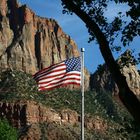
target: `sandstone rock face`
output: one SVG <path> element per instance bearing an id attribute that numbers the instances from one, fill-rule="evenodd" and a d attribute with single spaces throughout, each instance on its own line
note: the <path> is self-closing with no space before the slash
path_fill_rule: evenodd
<path id="1" fill-rule="evenodd" d="M 63 32 L 61 28 L 56 21 L 52 19 L 42 18 L 35 15 L 30 9 L 26 7 L 26 5 L 20 7 L 17 3 L 17 1 L 15 0 L 2 0 L 0 3 L 0 20 L 1 18 L 0 25 L 0 67 L 4 69 L 5 68 L 9 68 L 14 69 L 23 70 L 30 73 L 34 73 L 40 69 L 41 69 L 50 65 L 61 61 L 74 56 L 79 56 L 79 53 L 76 45 L 74 41 L 67 35 Z"/>
<path id="2" fill-rule="evenodd" d="M 79 125 L 80 121 L 80 117 L 78 113 L 75 111 L 68 109 L 64 109 L 59 112 L 53 109 L 42 105 L 34 101 L 14 101 L 10 102 L 5 101 L 1 102 L 0 103 L 0 118 L 7 118 L 13 126 L 14 126 L 18 128 L 25 128 L 29 126 L 34 126 L 34 124 L 39 124 L 45 122 L 49 123 L 47 124 L 55 123 L 59 125 L 63 125 L 61 124 L 67 125 L 69 124 L 75 126 L 75 125 Z M 97 116 L 94 118 L 86 116 L 85 117 L 85 128 L 89 129 L 90 130 L 101 130 L 103 131 L 107 129 L 107 123 L 103 120 L 101 119 Z M 35 133 L 33 132 L 31 131 L 31 133 Z M 33 137 L 33 135 L 30 136 Z"/>
<path id="3" fill-rule="evenodd" d="M 106 65 L 102 65 L 104 66 L 100 66 L 97 71 L 93 74 L 92 73 L 90 80 L 91 78 L 90 83 L 90 85 L 91 89 L 95 89 L 97 92 L 100 91 L 105 90 L 111 92 L 113 94 L 115 94 L 119 92 L 118 89 L 118 88 L 113 79 L 111 76 L 111 75 Z"/>
<path id="4" fill-rule="evenodd" d="M 136 68 L 136 66 L 129 64 L 129 65 L 122 68 L 121 70 L 124 75 L 126 78 L 128 84 L 130 88 L 136 95 L 140 96 L 140 76 Z"/>
<path id="5" fill-rule="evenodd" d="M 69 110 L 63 110 L 59 113 L 54 110 L 55 109 L 45 107 L 41 104 L 39 104 L 33 101 L 19 101 L 15 102 L 11 102 L 13 103 L 7 102 L 0 102 L 0 118 L 7 118 L 13 125 L 14 126 L 18 128 L 22 127 L 36 123 L 40 123 L 45 122 L 52 123 L 54 122 L 60 124 L 65 123 L 65 124 L 69 123 L 74 125 L 74 124 L 78 123 L 78 115 L 75 111 Z"/>
<path id="6" fill-rule="evenodd" d="M 101 133 L 101 131 L 105 131 L 108 127 L 106 122 L 98 116 L 93 117 L 95 118 L 87 117 L 85 121 L 86 121 L 85 127 L 90 130 L 94 130 L 92 129 L 99 130 Z"/>
<path id="7" fill-rule="evenodd" d="M 104 65 L 99 67 L 97 71 L 91 76 L 91 86 L 92 88 L 97 90 L 97 91 L 101 90 L 105 90 L 109 91 L 113 94 L 118 94 L 119 90 L 116 84 L 112 78 L 112 77 L 108 69 L 107 68 L 107 67 L 104 63 Z M 125 60 L 126 65 L 121 64 L 121 66 L 120 70 L 125 77 L 126 77 L 126 82 L 127 80 L 128 85 L 133 92 L 139 97 L 140 97 L 140 76 L 138 71 L 136 67 L 132 62 L 132 61 L 127 63 L 127 60 Z M 121 59 L 124 55 L 127 56 L 128 51 L 124 53 L 117 62 L 120 63 Z"/>
<path id="8" fill-rule="evenodd" d="M 38 16 L 36 16 L 34 12 L 25 5 L 21 6 L 20 7 L 16 0 L 1 0 L 0 3 L 0 68 L 1 70 L 9 68 L 12 69 L 22 70 L 28 73 L 34 74 L 34 73 L 43 68 L 47 67 L 51 65 L 72 57 L 76 57 L 80 55 L 77 47 L 75 43 L 70 37 L 71 36 L 66 35 L 56 21 L 53 19 L 42 18 Z M 88 74 L 86 80 L 90 78 Z M 88 84 L 85 86 L 88 87 Z"/>
<path id="9" fill-rule="evenodd" d="M 69 123 L 73 125 L 78 124 L 78 120 L 79 122 L 78 117 L 79 117 L 78 113 L 69 109 L 64 109 L 66 110 L 62 110 L 60 114 L 61 114 L 61 123 L 65 123 L 63 124 Z"/>

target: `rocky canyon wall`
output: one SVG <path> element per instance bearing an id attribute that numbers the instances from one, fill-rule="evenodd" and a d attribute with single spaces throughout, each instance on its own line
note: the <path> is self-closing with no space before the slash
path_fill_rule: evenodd
<path id="1" fill-rule="evenodd" d="M 63 32 L 61 28 L 55 20 L 53 19 L 42 18 L 38 16 L 36 16 L 34 12 L 25 5 L 23 6 L 19 6 L 16 0 L 1 0 L 0 3 L 0 68 L 3 69 L 9 68 L 14 69 L 22 70 L 29 73 L 33 73 L 45 67 L 50 66 L 50 65 L 61 61 L 74 56 L 79 56 L 79 53 L 77 47 L 75 43 L 70 37 Z"/>
<path id="2" fill-rule="evenodd" d="M 134 60 L 132 56 L 130 56 L 130 52 L 128 49 L 124 54 L 123 53 L 117 61 L 117 62 L 120 66 L 120 70 L 122 74 L 126 77 L 126 82 L 127 80 L 128 85 L 133 92 L 138 96 L 136 97 L 140 97 L 140 76 L 135 64 L 134 65 Z M 115 95 L 117 95 L 119 91 L 119 90 L 111 75 L 111 74 L 108 69 L 106 65 L 104 64 L 99 66 L 97 71 L 92 75 L 91 76 L 91 88 L 97 90 L 97 91 L 101 90 L 105 90 L 110 92 Z"/>
<path id="3" fill-rule="evenodd" d="M 62 29 L 54 19 L 49 19 L 40 17 L 35 15 L 35 13 L 25 5 L 21 6 L 18 4 L 17 0 L 1 0 L 0 3 L 0 69 L 1 71 L 7 69 L 13 69 L 25 71 L 25 72 L 33 74 L 39 70 L 46 67 L 72 57 L 76 57 L 80 55 L 77 47 L 75 43 L 71 38 L 70 36 L 64 33 Z M 86 70 L 85 84 L 87 89 L 89 85 L 89 79 L 90 75 Z"/>
<path id="4" fill-rule="evenodd" d="M 25 101 L 19 100 L 21 101 L 12 101 L 10 102 L 6 101 L 0 102 L 0 117 L 3 118 L 7 118 L 13 125 L 14 126 L 18 128 L 27 126 L 31 125 L 35 123 L 40 123 L 47 122 L 52 123 L 54 122 L 60 124 L 58 125 L 65 124 L 78 125 L 80 122 L 80 116 L 76 111 L 68 109 L 64 109 L 59 111 L 59 112 L 49 107 L 47 107 L 41 104 L 34 101 Z M 97 116 L 95 116 L 96 120 L 96 121 L 92 118 L 86 116 L 85 125 L 85 127 L 91 130 L 94 129 L 105 129 L 106 127 L 106 125 L 104 121 L 102 120 Z"/>

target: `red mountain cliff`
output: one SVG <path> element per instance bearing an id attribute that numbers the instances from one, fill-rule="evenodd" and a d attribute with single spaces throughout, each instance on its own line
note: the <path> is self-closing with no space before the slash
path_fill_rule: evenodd
<path id="1" fill-rule="evenodd" d="M 49 19 L 40 17 L 35 15 L 35 13 L 25 5 L 21 6 L 18 4 L 17 0 L 1 0 L 0 3 L 0 67 L 1 71 L 7 69 L 7 68 L 25 71 L 25 72 L 33 74 L 38 71 L 38 70 L 59 62 L 68 58 L 75 57 L 79 56 L 79 52 L 77 47 L 75 43 L 71 38 L 70 36 L 66 35 L 58 24 L 54 19 Z M 86 87 L 88 87 L 89 79 L 89 75 L 87 71 L 86 73 Z"/>

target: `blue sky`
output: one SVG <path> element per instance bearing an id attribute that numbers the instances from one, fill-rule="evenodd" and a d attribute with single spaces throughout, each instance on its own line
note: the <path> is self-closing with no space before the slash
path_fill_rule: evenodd
<path id="1" fill-rule="evenodd" d="M 103 58 L 102 57 L 97 44 L 93 42 L 89 43 L 87 42 L 88 40 L 89 34 L 88 36 L 87 28 L 86 28 L 84 23 L 76 16 L 74 15 L 70 15 L 62 14 L 62 10 L 61 1 L 59 0 L 19 0 L 21 4 L 27 4 L 29 8 L 31 8 L 37 15 L 48 18 L 52 18 L 55 19 L 62 28 L 65 33 L 71 36 L 71 37 L 76 43 L 79 49 L 84 47 L 85 49 L 85 65 L 89 72 L 93 73 L 96 69 L 99 64 L 103 64 L 104 62 Z M 111 20 L 114 16 L 116 12 L 117 11 L 121 10 L 125 10 L 127 8 L 123 6 L 125 5 L 121 5 L 117 7 L 114 7 L 114 5 L 110 4 L 109 9 L 110 10 L 106 11 L 106 14 L 109 20 Z M 136 39 L 135 40 L 131 45 L 131 46 L 135 46 L 138 45 L 139 41 L 140 40 Z M 136 51 L 139 51 L 140 53 L 140 49 L 137 47 Z M 114 53 L 115 57 L 117 56 L 116 52 L 115 54 Z"/>

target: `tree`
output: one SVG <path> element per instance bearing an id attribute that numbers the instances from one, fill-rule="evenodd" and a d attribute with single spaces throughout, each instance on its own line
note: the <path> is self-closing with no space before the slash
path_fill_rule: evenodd
<path id="1" fill-rule="evenodd" d="M 139 0 L 136 0 L 136 4 L 135 2 L 130 2 L 133 0 L 115 0 L 117 4 L 118 3 L 125 3 L 129 5 L 130 7 L 129 11 L 127 13 L 131 18 L 130 22 L 128 23 L 122 20 L 122 12 L 118 13 L 118 16 L 114 18 L 114 20 L 110 23 L 108 23 L 107 19 L 104 15 L 104 11 L 105 11 L 110 1 L 108 0 L 61 0 L 64 8 L 64 13 L 75 13 L 86 25 L 91 36 L 90 41 L 94 39 L 98 42 L 101 53 L 119 89 L 119 96 L 121 100 L 125 106 L 132 115 L 136 121 L 140 123 L 140 113 L 139 109 L 140 107 L 140 103 L 136 96 L 135 95 L 130 89 L 126 81 L 126 78 L 122 75 L 116 62 L 112 54 L 111 47 L 112 46 L 114 46 L 114 38 L 119 36 L 118 35 L 120 30 L 122 34 L 121 40 L 125 46 L 130 41 L 132 41 L 135 36 L 140 34 L 139 26 L 138 21 L 140 24 L 139 15 L 140 15 L 138 7 L 140 6 L 140 4 Z M 135 30 L 130 30 L 130 26 L 135 28 Z M 134 11 L 137 11 L 137 15 L 135 15 Z M 134 19 L 138 20 L 135 23 Z M 128 24 L 125 26 L 123 25 Z M 134 31 L 138 30 L 137 32 Z M 113 47 L 116 48 L 118 47 Z"/>

